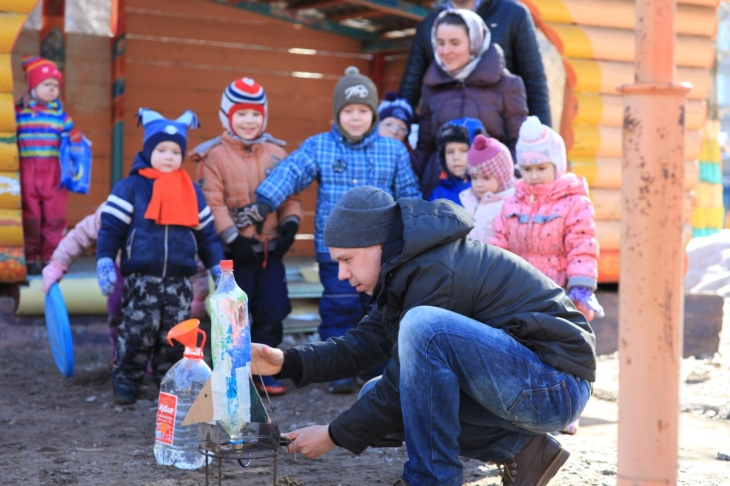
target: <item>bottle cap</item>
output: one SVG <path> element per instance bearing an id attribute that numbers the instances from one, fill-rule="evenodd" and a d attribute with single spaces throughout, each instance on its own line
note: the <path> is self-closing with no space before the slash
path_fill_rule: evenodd
<path id="1" fill-rule="evenodd" d="M 206 333 L 198 327 L 201 322 L 197 319 L 189 319 L 176 325 L 167 332 L 167 339 L 171 346 L 173 346 L 173 338 L 185 346 L 184 357 L 194 359 L 203 359 L 203 354 L 202 349 L 206 341 Z M 197 346 L 197 336 L 202 333 L 203 338 L 200 347 Z"/>
<path id="2" fill-rule="evenodd" d="M 220 262 L 220 266 L 221 270 L 233 270 L 233 261 L 231 260 L 223 260 Z"/>

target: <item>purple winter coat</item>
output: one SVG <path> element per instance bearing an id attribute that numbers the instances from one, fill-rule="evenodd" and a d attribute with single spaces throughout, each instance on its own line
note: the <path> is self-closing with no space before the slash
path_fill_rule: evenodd
<path id="1" fill-rule="evenodd" d="M 484 54 L 472 73 L 462 82 L 455 79 L 448 74 L 434 62 L 429 67 L 423 80 L 422 101 L 422 120 L 419 127 L 417 148 L 412 155 L 412 164 L 415 172 L 420 178 L 430 155 L 436 151 L 435 135 L 441 125 L 451 120 L 466 117 L 478 118 L 485 126 L 489 137 L 495 138 L 506 145 L 510 150 L 514 160 L 516 143 L 521 125 L 528 115 L 528 110 L 524 83 L 520 77 L 512 74 L 505 68 L 505 61 L 501 47 L 493 43 Z"/>

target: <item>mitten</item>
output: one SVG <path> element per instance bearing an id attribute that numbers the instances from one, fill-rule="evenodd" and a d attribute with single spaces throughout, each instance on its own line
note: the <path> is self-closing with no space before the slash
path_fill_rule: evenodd
<path id="1" fill-rule="evenodd" d="M 268 204 L 261 202 L 257 202 L 238 208 L 232 208 L 232 218 L 236 227 L 240 229 L 252 225 L 261 225 L 273 209 Z M 257 229 L 260 233 L 260 228 Z"/>
<path id="2" fill-rule="evenodd" d="M 44 267 L 42 273 L 42 285 L 43 291 L 46 295 L 49 291 L 51 286 L 56 282 L 60 282 L 64 274 L 68 269 L 63 265 L 52 260 L 49 264 Z"/>
<path id="3" fill-rule="evenodd" d="M 216 289 L 217 288 L 220 282 L 221 276 L 221 269 L 220 265 L 215 265 L 209 269 L 210 274 L 214 281 L 214 285 Z"/>
<path id="4" fill-rule="evenodd" d="M 102 257 L 97 262 L 97 280 L 102 293 L 105 296 L 109 296 L 114 290 L 114 285 L 116 281 L 116 274 L 114 266 L 114 263 L 110 257 Z"/>
<path id="5" fill-rule="evenodd" d="M 299 228 L 299 223 L 293 220 L 289 220 L 279 227 L 278 232 L 280 236 L 276 241 L 276 248 L 272 251 L 272 255 L 280 257 L 283 257 L 293 244 Z"/>
<path id="6" fill-rule="evenodd" d="M 596 316 L 600 317 L 604 317 L 604 310 L 597 300 L 593 292 L 590 288 L 582 286 L 576 286 L 570 289 L 568 297 L 575 303 L 582 303 L 586 308 L 595 313 Z"/>
<path id="7" fill-rule="evenodd" d="M 228 244 L 230 248 L 234 264 L 238 264 L 242 265 L 255 262 L 259 260 L 260 256 L 254 251 L 253 246 L 259 243 L 258 240 L 241 236 L 237 236 L 233 241 Z"/>

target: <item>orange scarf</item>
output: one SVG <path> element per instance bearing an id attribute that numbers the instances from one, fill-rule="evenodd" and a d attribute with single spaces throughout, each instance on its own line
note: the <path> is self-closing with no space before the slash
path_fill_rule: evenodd
<path id="1" fill-rule="evenodd" d="M 160 225 L 176 225 L 194 228 L 199 225 L 198 205 L 196 191 L 190 178 L 184 170 L 179 169 L 169 173 L 161 172 L 153 168 L 139 169 L 139 174 L 146 178 L 155 180 L 153 186 L 152 196 L 145 214 L 145 218 L 153 220 Z"/>

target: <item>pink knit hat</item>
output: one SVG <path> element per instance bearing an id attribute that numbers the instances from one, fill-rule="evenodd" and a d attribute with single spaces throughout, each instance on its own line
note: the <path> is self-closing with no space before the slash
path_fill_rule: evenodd
<path id="1" fill-rule="evenodd" d="M 516 146 L 517 166 L 530 165 L 534 165 L 546 162 L 552 163 L 556 168 L 556 178 L 560 177 L 567 171 L 567 156 L 564 142 L 560 135 L 548 127 L 542 124 L 536 116 L 529 116 L 523 123 L 520 128 L 518 140 Z"/>
<path id="2" fill-rule="evenodd" d="M 499 183 L 499 187 L 497 192 L 501 192 L 514 186 L 514 167 L 512 158 L 508 148 L 496 139 L 479 134 L 475 138 L 468 153 L 468 171 L 469 175 L 474 175 L 481 174 L 495 177 Z"/>

